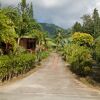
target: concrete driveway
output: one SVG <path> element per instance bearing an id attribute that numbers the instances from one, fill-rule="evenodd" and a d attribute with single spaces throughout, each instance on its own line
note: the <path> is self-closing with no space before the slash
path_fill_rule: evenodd
<path id="1" fill-rule="evenodd" d="M 72 74 L 65 66 L 65 64 L 59 55 L 55 53 L 52 53 L 41 66 L 42 66 L 39 70 L 27 77 L 23 79 L 11 84 L 6 86 L 0 87 L 0 100 L 100 100 L 100 91 L 98 91 L 88 87 L 77 80 L 76 80 Z"/>

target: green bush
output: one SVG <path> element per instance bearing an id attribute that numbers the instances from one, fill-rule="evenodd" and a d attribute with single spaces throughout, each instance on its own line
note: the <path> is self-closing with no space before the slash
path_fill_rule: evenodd
<path id="1" fill-rule="evenodd" d="M 64 48 L 64 53 L 63 54 L 66 59 L 71 65 L 70 69 L 77 74 L 83 76 L 85 76 L 91 73 L 92 69 L 92 59 L 90 51 L 88 48 L 74 44 L 71 44 L 67 46 Z"/>
<path id="2" fill-rule="evenodd" d="M 85 33 L 75 32 L 72 36 L 72 38 L 73 42 L 80 45 L 80 46 L 84 46 L 91 47 L 93 45 L 94 39 L 90 34 Z"/>
<path id="3" fill-rule="evenodd" d="M 11 53 L 14 55 L 18 55 L 23 53 L 27 53 L 27 50 L 26 49 L 22 47 L 17 44 L 16 45 L 15 50 Z"/>
<path id="4" fill-rule="evenodd" d="M 34 68 L 34 64 L 36 59 L 36 56 L 34 54 L 26 53 L 28 54 L 23 54 L 16 56 L 0 56 L 0 80 L 3 81 L 7 80 L 19 75 L 27 72 L 31 69 Z"/>
<path id="5" fill-rule="evenodd" d="M 48 57 L 49 53 L 49 51 L 40 51 L 42 52 L 38 52 L 37 55 L 37 60 L 40 61 L 43 59 L 46 59 L 44 58 Z"/>

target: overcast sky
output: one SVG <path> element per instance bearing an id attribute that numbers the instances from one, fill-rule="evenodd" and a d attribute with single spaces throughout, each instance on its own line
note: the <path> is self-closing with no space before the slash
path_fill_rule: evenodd
<path id="1" fill-rule="evenodd" d="M 31 2 L 32 1 L 34 6 L 34 13 L 35 19 L 36 19 L 40 22 L 44 22 L 51 23 L 55 24 L 67 29 L 68 28 L 72 26 L 76 21 L 80 21 L 80 17 L 82 17 L 82 15 L 87 14 L 88 14 L 92 13 L 94 8 L 97 8 L 100 12 L 100 0 L 26 0 L 29 2 Z M 22 0 L 0 0 L 0 1 L 2 4 L 3 5 L 16 5 Z"/>

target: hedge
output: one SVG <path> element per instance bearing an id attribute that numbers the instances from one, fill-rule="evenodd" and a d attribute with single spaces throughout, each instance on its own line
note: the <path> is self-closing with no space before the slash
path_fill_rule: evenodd
<path id="1" fill-rule="evenodd" d="M 0 56 L 0 81 L 4 82 L 5 81 L 17 76 L 21 74 L 23 74 L 27 72 L 31 69 L 34 68 L 34 64 L 36 59 L 36 55 L 28 53 L 27 54 L 23 54 L 16 56 Z"/>
<path id="2" fill-rule="evenodd" d="M 38 54 L 25 53 L 27 54 L 23 53 L 22 53 L 18 55 L 13 56 L 15 55 L 9 55 L 11 56 L 6 55 L 0 56 L 0 81 L 3 82 L 7 80 L 9 80 L 13 78 L 14 77 L 16 77 L 22 74 L 26 73 L 35 67 L 36 66 L 34 66 L 37 61 L 39 62 L 40 61 L 45 58 L 49 55 L 49 51 L 42 51 L 40 52 L 36 53 Z"/>

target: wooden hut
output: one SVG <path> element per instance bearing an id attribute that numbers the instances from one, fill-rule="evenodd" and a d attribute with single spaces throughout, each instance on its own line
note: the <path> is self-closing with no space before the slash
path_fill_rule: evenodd
<path id="1" fill-rule="evenodd" d="M 31 52 L 35 51 L 37 42 L 37 39 L 36 38 L 24 37 L 20 37 L 22 38 L 17 38 L 16 41 L 19 45 L 20 46 Z M 13 51 L 12 45 L 8 43 L 0 42 L 0 55 L 1 53 L 6 54 L 10 53 L 10 51 Z"/>
<path id="2" fill-rule="evenodd" d="M 18 44 L 22 47 L 28 50 L 35 51 L 36 47 L 37 40 L 35 38 L 23 37 L 19 39 L 19 43 Z"/>

